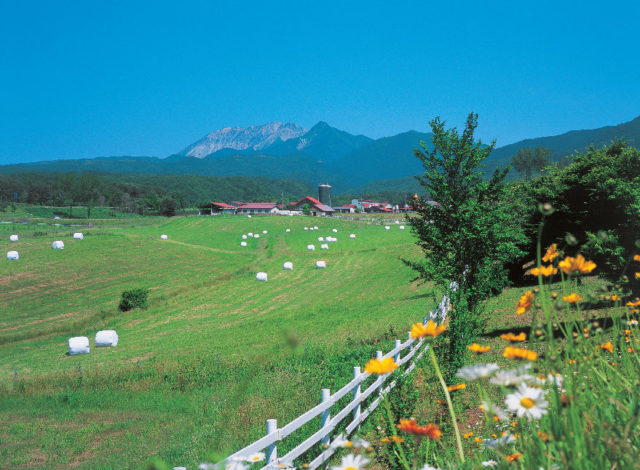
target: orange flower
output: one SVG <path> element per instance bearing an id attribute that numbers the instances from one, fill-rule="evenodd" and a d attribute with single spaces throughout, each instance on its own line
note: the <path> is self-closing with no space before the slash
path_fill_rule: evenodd
<path id="1" fill-rule="evenodd" d="M 634 351 L 633 349 L 629 347 L 628 349 L 627 347 L 627 351 L 630 353 L 633 353 Z"/>
<path id="2" fill-rule="evenodd" d="M 480 437 L 475 437 L 474 440 L 474 442 L 479 443 L 483 442 L 483 439 Z"/>
<path id="3" fill-rule="evenodd" d="M 557 247 L 556 243 L 554 243 L 547 249 L 546 253 L 542 259 L 543 262 L 549 262 L 551 261 L 558 256 L 560 255 L 557 251 Z"/>
<path id="4" fill-rule="evenodd" d="M 622 299 L 618 296 L 619 295 L 613 294 L 610 299 L 612 301 L 618 301 Z"/>
<path id="5" fill-rule="evenodd" d="M 548 441 L 548 434 L 542 431 L 538 430 L 537 433 L 538 437 L 543 441 L 545 442 Z"/>
<path id="6" fill-rule="evenodd" d="M 577 271 L 583 274 L 588 274 L 596 268 L 596 264 L 591 261 L 586 261 L 584 257 L 581 254 L 574 258 L 572 257 L 567 257 L 563 260 L 559 262 L 558 267 L 566 274 L 570 274 Z"/>
<path id="7" fill-rule="evenodd" d="M 373 359 L 368 362 L 365 366 L 364 371 L 368 373 L 373 374 L 381 375 L 389 373 L 396 369 L 398 366 L 392 357 L 389 357 L 382 360 L 377 359 Z"/>
<path id="8" fill-rule="evenodd" d="M 635 274 L 634 274 L 636 279 L 640 279 L 640 272 L 635 272 Z"/>
<path id="9" fill-rule="evenodd" d="M 523 332 L 517 335 L 515 335 L 511 332 L 505 334 L 502 334 L 500 337 L 504 340 L 516 342 L 521 342 L 526 340 L 526 334 Z"/>
<path id="10" fill-rule="evenodd" d="M 381 443 L 392 443 L 390 442 L 396 443 L 400 443 L 404 442 L 404 439 L 402 437 L 398 436 L 392 436 L 388 437 L 385 437 L 381 439 Z"/>
<path id="11" fill-rule="evenodd" d="M 516 314 L 520 315 L 523 314 L 530 309 L 533 303 L 534 296 L 531 291 L 526 291 L 524 295 L 521 296 L 517 304 Z"/>
<path id="12" fill-rule="evenodd" d="M 504 349 L 503 357 L 511 359 L 525 359 L 531 361 L 537 360 L 537 353 L 523 348 L 517 348 L 509 346 Z"/>
<path id="13" fill-rule="evenodd" d="M 528 273 L 534 276 L 542 275 L 544 277 L 548 277 L 553 274 L 555 274 L 559 271 L 551 265 L 546 266 L 542 265 L 542 266 L 536 268 L 532 268 Z"/>
<path id="14" fill-rule="evenodd" d="M 521 454 L 520 454 L 516 452 L 516 453 L 506 456 L 506 460 L 509 462 L 511 462 L 519 460 L 521 456 Z"/>
<path id="15" fill-rule="evenodd" d="M 411 338 L 419 338 L 427 336 L 435 337 L 439 335 L 446 330 L 446 325 L 436 325 L 436 323 L 431 320 L 429 320 L 426 326 L 419 322 L 412 325 L 411 332 Z"/>
<path id="16" fill-rule="evenodd" d="M 635 256 L 634 254 L 633 260 L 636 261 L 640 262 L 640 254 L 636 254 Z"/>
<path id="17" fill-rule="evenodd" d="M 442 433 L 437 425 L 429 424 L 425 426 L 421 426 L 417 425 L 415 419 L 401 419 L 399 425 L 397 425 L 398 429 L 404 432 L 417 435 L 426 436 L 434 440 L 439 439 Z"/>
<path id="18" fill-rule="evenodd" d="M 608 352 L 613 353 L 613 346 L 611 342 L 609 340 L 608 342 L 603 344 L 599 346 L 599 349 L 607 350 Z"/>
<path id="19" fill-rule="evenodd" d="M 470 437 L 474 435 L 474 433 L 472 432 L 467 432 L 469 433 L 465 433 L 463 436 L 464 439 L 468 439 Z"/>
<path id="20" fill-rule="evenodd" d="M 489 346 L 481 346 L 475 343 L 471 344 L 473 345 L 468 346 L 468 349 L 473 352 L 480 354 L 487 352 L 492 348 Z"/>
<path id="21" fill-rule="evenodd" d="M 640 306 L 640 299 L 636 299 L 636 300 L 632 302 L 633 301 L 628 301 L 626 304 L 626 306 L 635 307 Z"/>
<path id="22" fill-rule="evenodd" d="M 466 384 L 462 383 L 463 384 L 459 384 L 446 387 L 448 391 L 451 392 L 457 391 L 466 388 Z"/>
<path id="23" fill-rule="evenodd" d="M 565 301 L 571 304 L 582 301 L 583 299 L 580 295 L 576 293 L 573 293 L 568 296 L 564 296 L 563 299 Z"/>

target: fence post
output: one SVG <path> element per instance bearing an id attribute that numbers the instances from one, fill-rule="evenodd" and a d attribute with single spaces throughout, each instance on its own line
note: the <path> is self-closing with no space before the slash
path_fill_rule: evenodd
<path id="1" fill-rule="evenodd" d="M 381 360 L 383 355 L 382 351 L 378 350 L 376 352 L 376 359 Z"/>
<path id="2" fill-rule="evenodd" d="M 407 335 L 408 337 L 409 342 L 412 338 L 411 337 L 411 332 L 409 331 Z M 413 346 L 414 346 L 412 342 L 410 345 L 409 343 L 409 351 L 413 350 Z"/>
<path id="3" fill-rule="evenodd" d="M 326 427 L 330 420 L 330 408 L 322 412 L 321 419 L 322 420 L 321 427 L 324 428 Z M 322 393 L 321 398 L 322 403 L 329 401 L 330 397 L 330 389 L 322 389 Z M 322 438 L 321 443 L 324 445 L 328 445 L 330 440 L 330 430 L 327 430 L 327 434 Z"/>
<path id="4" fill-rule="evenodd" d="M 266 452 L 266 463 L 272 463 L 276 461 L 278 457 L 277 456 L 277 443 L 274 443 L 267 447 Z M 278 430 L 277 419 L 268 419 L 266 422 L 266 434 L 268 435 Z"/>
<path id="5" fill-rule="evenodd" d="M 394 356 L 394 362 L 398 363 L 400 359 L 400 351 L 398 351 Z M 394 345 L 394 349 L 397 348 L 401 345 L 401 341 L 402 340 L 396 339 Z"/>
<path id="6" fill-rule="evenodd" d="M 359 380 L 354 388 L 353 393 L 353 400 L 358 402 L 356 406 L 353 411 L 353 421 L 359 420 L 361 413 L 361 402 L 360 404 L 361 386 L 360 382 Z M 357 366 L 353 368 L 354 378 L 358 378 L 361 373 L 360 367 Z"/>

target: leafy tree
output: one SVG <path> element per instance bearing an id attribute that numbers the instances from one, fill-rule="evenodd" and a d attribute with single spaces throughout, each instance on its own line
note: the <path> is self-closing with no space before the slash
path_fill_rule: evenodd
<path id="1" fill-rule="evenodd" d="M 311 213 L 310 207 L 308 203 L 305 203 L 302 208 L 302 213 L 305 215 L 310 215 Z"/>
<path id="2" fill-rule="evenodd" d="M 520 174 L 524 174 L 526 182 L 531 178 L 533 172 L 539 172 L 545 167 L 551 164 L 551 158 L 550 160 L 551 150 L 544 147 L 536 147 L 535 149 L 529 148 L 525 148 L 519 149 L 517 153 L 511 157 L 513 166 Z"/>
<path id="3" fill-rule="evenodd" d="M 160 201 L 159 206 L 159 213 L 164 216 L 171 217 L 175 215 L 176 210 L 178 207 L 177 203 L 173 199 L 169 197 L 165 197 Z"/>
<path id="4" fill-rule="evenodd" d="M 415 149 L 415 155 L 423 164 L 424 174 L 416 178 L 439 205 L 429 205 L 422 197 L 413 202 L 418 215 L 407 219 L 418 239 L 417 243 L 425 254 L 425 262 L 403 261 L 417 272 L 417 279 L 432 283 L 449 297 L 453 307 L 448 316 L 449 326 L 448 330 L 449 346 L 446 355 L 453 371 L 462 363 L 468 345 L 481 326 L 481 302 L 493 292 L 505 286 L 507 282 L 505 263 L 522 254 L 517 245 L 526 241 L 520 227 L 503 199 L 505 177 L 509 169 L 496 170 L 489 182 L 482 179 L 481 165 L 496 145 L 484 146 L 473 138 L 477 124 L 477 114 L 472 113 L 468 116 L 464 132 L 460 136 L 455 128 L 446 131 L 444 122 L 437 118 L 431 121 L 433 150 L 423 141 L 419 142 L 423 150 Z M 452 282 L 457 283 L 457 290 L 451 287 Z"/>

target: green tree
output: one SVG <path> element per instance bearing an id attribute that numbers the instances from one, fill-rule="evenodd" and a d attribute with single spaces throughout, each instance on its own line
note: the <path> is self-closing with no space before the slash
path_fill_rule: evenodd
<path id="1" fill-rule="evenodd" d="M 175 215 L 176 210 L 178 207 L 177 203 L 173 199 L 169 197 L 165 197 L 160 201 L 159 206 L 159 213 L 164 216 L 171 217 Z"/>
<path id="2" fill-rule="evenodd" d="M 310 215 L 311 213 L 310 207 L 308 203 L 305 203 L 302 208 L 302 213 L 305 215 Z"/>
<path id="3" fill-rule="evenodd" d="M 433 150 L 421 140 L 422 150 L 416 149 L 414 154 L 423 164 L 424 174 L 416 178 L 439 205 L 431 205 L 421 198 L 413 201 L 418 216 L 410 216 L 407 220 L 418 239 L 417 243 L 425 254 L 424 262 L 402 260 L 417 272 L 417 279 L 433 283 L 438 290 L 449 297 L 452 307 L 448 315 L 448 333 L 449 343 L 446 356 L 453 372 L 462 363 L 468 345 L 481 326 L 481 302 L 493 292 L 505 286 L 507 282 L 505 263 L 521 255 L 518 244 L 526 241 L 522 230 L 510 212 L 508 203 L 503 200 L 505 179 L 508 169 L 496 170 L 489 182 L 482 180 L 481 165 L 496 145 L 484 146 L 473 138 L 477 124 L 477 114 L 472 113 L 468 116 L 464 132 L 460 136 L 455 128 L 446 131 L 444 122 L 437 118 L 431 121 Z M 452 288 L 452 283 L 457 283 L 457 288 Z"/>
<path id="4" fill-rule="evenodd" d="M 525 148 L 519 149 L 517 153 L 512 156 L 512 165 L 519 173 L 524 175 L 526 181 L 530 180 L 533 172 L 540 172 L 545 167 L 551 164 L 551 150 L 544 147 L 536 147 L 535 149 L 529 148 Z"/>

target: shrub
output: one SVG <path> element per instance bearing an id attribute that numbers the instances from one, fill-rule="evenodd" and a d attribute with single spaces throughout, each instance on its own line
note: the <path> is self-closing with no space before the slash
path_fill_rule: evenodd
<path id="1" fill-rule="evenodd" d="M 140 308 L 144 309 L 148 308 L 148 289 L 142 288 L 127 290 L 122 292 L 122 297 L 120 303 L 118 307 L 120 311 L 125 312 L 130 310 L 134 308 Z"/>

